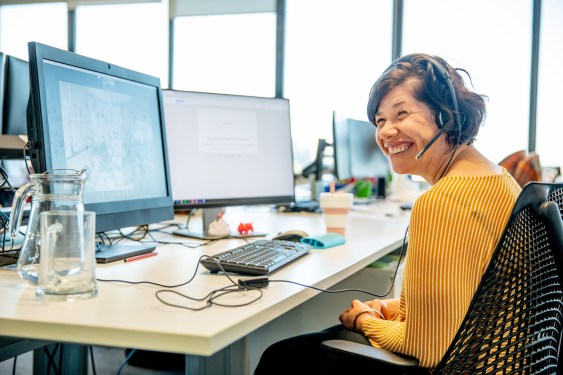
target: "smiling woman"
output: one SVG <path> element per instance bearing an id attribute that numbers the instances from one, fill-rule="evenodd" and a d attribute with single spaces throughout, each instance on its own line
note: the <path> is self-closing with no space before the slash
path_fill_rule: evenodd
<path id="1" fill-rule="evenodd" d="M 255 374 L 298 373 L 328 374 L 372 370 L 387 374 L 393 370 L 347 357 L 324 351 L 319 344 L 324 340 L 338 338 L 374 346 L 414 357 L 418 360 L 421 368 L 435 368 L 443 356 L 463 319 L 486 266 L 501 235 L 520 190 L 519 186 L 507 171 L 489 160 L 474 147 L 473 143 L 486 112 L 483 97 L 467 89 L 461 76 L 441 58 L 416 53 L 399 58 L 387 68 L 371 89 L 368 104 L 368 117 L 377 127 L 376 137 L 379 146 L 389 158 L 395 173 L 421 176 L 432 185 L 413 205 L 408 234 L 408 253 L 404 268 L 400 299 L 354 301 L 339 317 L 342 325 L 320 332 L 291 338 L 274 344 L 265 351 Z M 279 357 L 293 358 L 280 365 Z M 307 364 L 298 368 L 293 363 Z"/>
<path id="2" fill-rule="evenodd" d="M 368 105 L 368 118 L 377 128 L 377 140 L 382 150 L 390 156 L 406 152 L 401 158 L 391 157 L 392 164 L 397 158 L 397 163 L 393 165 L 396 173 L 408 173 L 421 176 L 433 184 L 445 174 L 459 150 L 458 156 L 473 142 L 485 118 L 486 110 L 483 97 L 469 90 L 465 85 L 463 79 L 456 69 L 451 68 L 443 59 L 423 54 L 412 54 L 403 57 L 390 66 L 377 81 L 371 89 Z M 433 163 L 417 162 L 436 141 L 434 156 L 426 156 L 426 159 L 432 159 Z M 449 156 L 443 160 L 437 160 L 438 155 Z M 442 167 L 438 171 L 433 167 Z M 494 167 L 491 162 L 488 167 Z"/>

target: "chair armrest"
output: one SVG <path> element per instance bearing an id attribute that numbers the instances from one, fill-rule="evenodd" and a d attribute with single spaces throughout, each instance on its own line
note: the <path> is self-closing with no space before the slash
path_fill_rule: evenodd
<path id="1" fill-rule="evenodd" d="M 419 363 L 416 358 L 396 353 L 383 349 L 378 348 L 371 346 L 349 341 L 336 339 L 334 340 L 326 340 L 321 343 L 322 347 L 344 353 L 388 363 L 393 365 L 407 367 L 416 367 Z"/>

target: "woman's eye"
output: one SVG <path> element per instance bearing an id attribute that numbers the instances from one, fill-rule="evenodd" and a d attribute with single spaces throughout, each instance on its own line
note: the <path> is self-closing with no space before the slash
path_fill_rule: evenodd
<path id="1" fill-rule="evenodd" d="M 399 118 L 403 118 L 407 115 L 407 111 L 403 110 L 402 110 L 398 112 L 397 117 Z"/>
<path id="2" fill-rule="evenodd" d="M 381 126 L 385 124 L 385 119 L 379 118 L 381 119 L 376 119 L 375 124 L 376 128 L 377 127 Z"/>

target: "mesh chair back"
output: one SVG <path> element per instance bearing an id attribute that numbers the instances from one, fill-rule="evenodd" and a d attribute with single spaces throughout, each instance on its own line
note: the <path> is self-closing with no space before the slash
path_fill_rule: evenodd
<path id="1" fill-rule="evenodd" d="M 456 336 L 435 372 L 447 374 L 475 374 L 480 373 L 503 374 L 556 374 L 563 329 L 563 298 L 562 275 L 563 230 L 561 218 L 563 195 L 563 185 L 536 183 L 530 183 L 523 189 L 464 320 Z"/>
<path id="2" fill-rule="evenodd" d="M 556 185 L 554 184 L 552 189 L 550 189 L 548 196 L 548 200 L 557 203 L 558 206 L 562 217 L 563 219 L 563 185 Z"/>

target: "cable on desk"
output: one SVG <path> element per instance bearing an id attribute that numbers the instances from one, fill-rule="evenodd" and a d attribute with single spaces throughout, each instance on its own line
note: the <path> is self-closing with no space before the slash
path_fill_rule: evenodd
<path id="1" fill-rule="evenodd" d="M 231 278 L 216 259 L 207 255 L 202 255 L 199 259 L 193 274 L 190 279 L 183 283 L 172 285 L 167 285 L 149 281 L 133 281 L 114 279 L 96 279 L 101 282 L 117 282 L 136 285 L 144 284 L 157 286 L 168 289 L 162 289 L 155 292 L 155 296 L 159 301 L 168 306 L 182 308 L 195 311 L 199 311 L 215 305 L 226 307 L 238 307 L 248 305 L 258 300 L 263 296 L 263 292 L 260 288 L 250 287 L 242 287 Z M 183 286 L 188 284 L 196 277 L 201 259 L 208 258 L 217 263 L 224 275 L 232 284 L 212 291 L 206 295 L 198 298 L 189 296 L 171 289 Z M 250 301 L 238 304 L 227 304 L 218 302 L 217 299 L 228 294 L 237 292 L 239 293 L 246 291 L 258 291 L 259 295 Z M 197 301 L 205 301 L 205 305 L 200 307 L 194 308 L 173 303 L 164 300 L 160 295 L 171 293 L 190 300 Z"/>
<path id="2" fill-rule="evenodd" d="M 122 236 L 117 240 L 119 241 L 125 238 L 134 241 L 140 241 L 146 237 L 149 233 L 149 226 L 147 225 L 143 225 L 139 226 L 134 230 L 129 233 L 124 233 L 123 234 L 122 229 L 118 229 L 118 233 Z"/>
<path id="3" fill-rule="evenodd" d="M 350 288 L 348 289 L 334 290 L 318 288 L 313 286 L 303 284 L 289 280 L 269 280 L 269 282 L 276 282 L 281 283 L 281 282 L 294 284 L 297 285 L 316 290 L 321 292 L 330 293 L 358 292 L 364 293 L 376 297 L 385 297 L 392 291 L 395 281 L 397 273 L 401 263 L 402 258 L 404 254 L 408 232 L 408 226 L 404 235 L 404 236 L 399 257 L 392 281 L 388 291 L 384 294 L 379 294 L 364 290 L 360 289 Z"/>
<path id="4" fill-rule="evenodd" d="M 9 217 L 5 213 L 0 211 L 0 232 L 1 230 L 0 239 L 0 267 L 16 263 L 20 252 L 20 248 L 14 248 L 14 241 L 10 238 L 8 238 L 9 226 Z M 19 231 L 19 234 L 25 235 L 23 232 Z"/>
<path id="5" fill-rule="evenodd" d="M 9 218 L 5 213 L 0 211 L 0 229 L 2 232 L 1 237 L 1 249 L 0 253 L 2 253 L 5 251 L 6 241 L 6 236 L 8 231 L 9 223 Z"/>
<path id="6" fill-rule="evenodd" d="M 139 225 L 135 229 L 128 233 L 123 233 L 122 229 L 118 229 L 113 232 L 119 235 L 115 236 L 111 236 L 108 232 L 99 232 L 95 234 L 101 239 L 102 244 L 106 244 L 106 240 L 109 245 L 120 242 L 124 239 L 128 239 L 132 241 L 136 241 L 141 242 L 149 233 L 149 229 L 148 225 Z"/>
<path id="7" fill-rule="evenodd" d="M 200 311 L 215 305 L 226 307 L 240 307 L 249 305 L 260 299 L 263 295 L 263 290 L 256 288 L 251 288 L 241 289 L 236 285 L 231 285 L 215 290 L 200 298 L 191 297 L 182 293 L 172 290 L 164 289 L 166 290 L 160 290 L 155 293 L 156 297 L 159 301 L 168 306 L 186 309 L 193 311 Z M 234 304 L 229 304 L 221 303 L 216 300 L 221 297 L 233 293 L 239 293 L 243 291 L 257 291 L 260 293 L 253 299 L 244 303 Z M 199 307 L 191 307 L 177 304 L 166 301 L 159 295 L 170 293 L 194 301 L 205 301 L 206 305 Z"/>
<path id="8" fill-rule="evenodd" d="M 102 244 L 106 242 L 104 241 L 108 241 L 110 245 L 118 242 L 124 239 L 128 239 L 134 241 L 140 241 L 146 237 L 149 231 L 148 225 L 142 225 L 137 227 L 129 233 L 123 233 L 122 229 L 118 229 L 114 232 L 118 234 L 117 236 L 112 236 L 107 232 L 101 232 L 97 233 L 98 237 L 102 240 Z"/>
<path id="9" fill-rule="evenodd" d="M 168 241 L 158 240 L 153 236 L 151 232 L 162 232 L 170 235 L 171 233 L 161 230 L 167 227 L 174 226 L 181 226 L 178 224 L 169 224 L 157 229 L 151 229 L 146 225 L 139 226 L 130 233 L 123 233 L 121 229 L 119 229 L 115 232 L 120 234 L 116 237 L 112 236 L 106 232 L 102 232 L 96 233 L 102 244 L 107 244 L 111 245 L 119 242 L 124 239 L 135 241 L 142 243 L 171 244 L 180 245 L 189 248 L 197 248 L 208 245 L 222 239 L 228 239 L 232 238 L 241 239 L 241 238 L 231 236 L 227 236 L 220 238 L 212 239 L 202 243 L 191 242 L 191 243 L 172 241 Z M 141 230 L 142 235 L 139 237 L 133 236 Z M 148 236 L 151 240 L 142 241 Z M 245 242 L 249 242 L 246 238 L 242 238 Z"/>
<path id="10" fill-rule="evenodd" d="M 32 164 L 27 162 L 30 161 L 30 155 L 27 155 L 27 151 L 31 150 L 29 149 L 33 149 L 37 146 L 32 141 L 28 141 L 24 147 L 23 150 L 23 160 L 25 161 L 25 165 L 28 173 L 28 175 L 34 174 L 33 173 L 30 168 L 30 164 Z"/>
<path id="11" fill-rule="evenodd" d="M 155 296 L 159 301 L 168 306 L 182 308 L 195 311 L 199 311 L 215 305 L 226 307 L 236 307 L 245 306 L 255 302 L 263 296 L 263 292 L 260 287 L 255 287 L 238 283 L 235 282 L 224 269 L 220 263 L 214 257 L 206 255 L 202 255 L 199 259 L 193 274 L 190 279 L 183 283 L 172 285 L 167 285 L 149 281 L 131 281 L 115 279 L 96 279 L 101 282 L 118 282 L 136 285 L 143 284 L 158 286 L 166 289 L 156 291 Z M 197 298 L 169 289 L 172 289 L 189 284 L 195 277 L 201 261 L 203 258 L 209 259 L 216 263 L 225 277 L 233 284 L 212 291 L 202 297 Z M 323 289 L 288 280 L 269 280 L 269 282 L 285 282 L 328 293 L 361 292 L 376 297 L 385 297 L 390 293 L 393 287 L 400 264 L 404 254 L 408 232 L 408 226 L 404 235 L 399 258 L 389 290 L 383 295 L 359 289 L 347 289 L 337 290 Z M 228 294 L 243 291 L 258 291 L 259 295 L 254 299 L 249 302 L 238 304 L 222 304 L 216 300 L 221 297 Z M 173 294 L 189 300 L 201 302 L 205 300 L 205 305 L 197 308 L 180 305 L 166 301 L 160 296 L 167 293 Z"/>
<path id="12" fill-rule="evenodd" d="M 9 180 L 8 174 L 7 173 L 5 169 L 1 166 L 0 167 L 0 174 L 4 180 L 0 185 L 0 189 L 4 187 L 5 186 L 7 186 L 11 192 L 15 193 L 16 191 L 16 190 L 12 185 Z"/>

